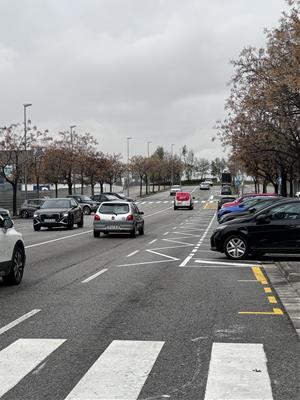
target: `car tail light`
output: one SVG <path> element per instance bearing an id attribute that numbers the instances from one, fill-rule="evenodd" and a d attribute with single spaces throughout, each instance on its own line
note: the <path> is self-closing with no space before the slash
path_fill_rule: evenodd
<path id="1" fill-rule="evenodd" d="M 99 221 L 100 221 L 101 218 L 100 217 L 97 213 L 96 215 L 95 213 L 94 220 Z"/>
<path id="2" fill-rule="evenodd" d="M 131 214 L 127 216 L 127 221 L 133 221 L 133 215 Z"/>

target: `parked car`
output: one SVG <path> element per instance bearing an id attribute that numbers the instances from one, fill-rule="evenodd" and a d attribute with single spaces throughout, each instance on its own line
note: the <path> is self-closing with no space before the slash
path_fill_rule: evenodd
<path id="1" fill-rule="evenodd" d="M 221 195 L 231 195 L 232 193 L 231 187 L 229 186 L 222 186 L 221 189 Z"/>
<path id="2" fill-rule="evenodd" d="M 193 199 L 194 199 L 189 192 L 177 192 L 175 196 L 174 203 L 174 210 L 176 210 L 179 208 L 187 208 L 191 210 L 195 207 L 194 206 Z"/>
<path id="3" fill-rule="evenodd" d="M 210 188 L 210 184 L 207 182 L 202 182 L 201 184 L 200 182 L 200 186 L 199 189 L 202 190 L 209 190 Z"/>
<path id="4" fill-rule="evenodd" d="M 10 218 L 10 214 L 9 210 L 2 208 L 0 208 L 0 215 L 5 218 Z"/>
<path id="5" fill-rule="evenodd" d="M 72 229 L 76 223 L 79 228 L 83 227 L 83 211 L 75 199 L 71 198 L 57 198 L 53 199 L 49 199 L 45 201 L 41 208 L 34 213 L 33 226 L 35 231 L 39 231 L 43 227 L 51 228 L 56 227 L 65 227 L 68 229 Z"/>
<path id="6" fill-rule="evenodd" d="M 144 223 L 143 212 L 140 211 L 135 203 L 131 202 L 118 200 L 119 201 L 102 202 L 94 217 L 93 232 L 94 230 L 94 237 L 99 238 L 101 233 L 109 234 L 110 233 L 129 233 L 131 237 L 136 237 L 138 232 L 142 236 L 144 233 Z"/>
<path id="7" fill-rule="evenodd" d="M 270 196 L 277 196 L 277 194 L 275 193 L 247 193 L 239 197 L 235 200 L 233 202 L 229 202 L 224 205 L 224 207 L 229 207 L 233 205 L 239 204 L 245 200 L 247 198 L 253 198 L 259 196 L 259 197 Z"/>
<path id="8" fill-rule="evenodd" d="M 112 196 L 116 197 L 121 200 L 130 201 L 136 201 L 133 198 L 129 197 L 128 197 L 122 193 L 108 192 L 103 192 L 102 194 L 98 194 L 90 197 L 93 198 L 96 196 L 100 196 L 103 195 L 108 196 Z M 101 201 L 106 201 L 104 200 L 103 200 Z"/>
<path id="9" fill-rule="evenodd" d="M 5 284 L 17 285 L 21 282 L 23 275 L 26 259 L 25 247 L 21 233 L 17 232 L 14 227 L 13 221 L 9 218 L 5 218 L 0 215 L 0 274 Z"/>
<path id="10" fill-rule="evenodd" d="M 89 196 L 85 195 L 68 195 L 67 198 L 71 198 L 75 199 L 82 209 L 84 214 L 87 215 L 91 214 L 91 212 L 96 212 L 97 209 L 99 205 L 99 202 L 97 202 L 91 199 Z"/>
<path id="11" fill-rule="evenodd" d="M 180 185 L 173 185 L 170 189 L 170 194 L 171 196 L 175 196 L 176 193 L 181 191 L 182 190 Z"/>
<path id="12" fill-rule="evenodd" d="M 213 186 L 213 182 L 212 179 L 205 179 L 204 183 L 207 183 L 211 186 Z"/>
<path id="13" fill-rule="evenodd" d="M 92 196 L 91 197 L 92 200 L 97 202 L 99 207 L 100 203 L 101 203 L 105 201 L 121 200 L 125 200 L 119 197 L 115 194 L 105 193 L 99 193 L 101 194 L 96 194 Z"/>
<path id="14" fill-rule="evenodd" d="M 248 208 L 246 205 L 246 207 L 238 211 L 227 213 L 226 213 L 222 216 L 219 219 L 219 223 L 225 223 L 237 218 L 244 216 L 249 215 L 261 210 L 278 201 L 283 200 L 283 198 L 281 197 L 273 197 L 269 196 L 271 197 L 260 198 L 256 199 L 256 198 L 252 199 L 252 202 Z"/>
<path id="15" fill-rule="evenodd" d="M 290 199 L 277 202 L 266 208 L 249 216 L 238 218 L 217 227 L 210 239 L 211 245 L 211 250 L 225 253 L 228 258 L 237 260 L 246 258 L 250 253 L 254 256 L 262 255 L 266 253 L 289 253 L 300 254 L 300 199 Z"/>
<path id="16" fill-rule="evenodd" d="M 220 197 L 218 201 L 217 209 L 219 210 L 225 203 L 231 202 L 235 200 L 236 198 L 237 197 L 226 195 L 219 195 Z"/>
<path id="17" fill-rule="evenodd" d="M 19 214 L 21 217 L 22 218 L 26 218 L 33 217 L 34 212 L 39 209 L 43 204 L 45 201 L 45 199 L 29 199 L 27 200 L 26 200 L 22 203 Z"/>

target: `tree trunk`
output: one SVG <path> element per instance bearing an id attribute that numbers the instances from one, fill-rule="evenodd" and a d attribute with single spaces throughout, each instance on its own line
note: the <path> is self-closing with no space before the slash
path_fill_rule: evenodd
<path id="1" fill-rule="evenodd" d="M 148 177 L 149 176 L 145 175 L 145 179 L 146 191 L 146 195 L 148 195 L 148 188 L 149 190 L 148 185 Z"/>
<path id="2" fill-rule="evenodd" d="M 100 192 L 103 193 L 103 182 L 101 181 L 99 181 L 100 187 Z"/>
<path id="3" fill-rule="evenodd" d="M 56 199 L 58 196 L 58 184 L 59 183 L 55 182 L 55 193 Z"/>
<path id="4" fill-rule="evenodd" d="M 84 177 L 85 176 L 81 175 L 81 195 L 83 195 L 84 181 Z"/>
<path id="5" fill-rule="evenodd" d="M 37 196 L 39 199 L 40 195 L 40 189 L 39 184 L 40 180 L 39 182 L 39 177 L 36 178 L 37 190 Z"/>
<path id="6" fill-rule="evenodd" d="M 113 185 L 112 181 L 109 182 L 110 188 L 110 192 L 112 192 L 112 189 Z"/>
<path id="7" fill-rule="evenodd" d="M 280 185 L 281 187 L 280 194 L 285 197 L 287 197 L 287 175 L 284 169 L 282 167 L 281 169 L 281 185 Z"/>
<path id="8" fill-rule="evenodd" d="M 279 186 L 278 188 L 278 183 L 274 182 L 272 182 L 272 184 L 274 188 L 274 193 L 277 194 L 278 194 Z"/>
<path id="9" fill-rule="evenodd" d="M 267 185 L 268 183 L 266 179 L 264 179 L 263 182 L 263 189 L 262 187 L 263 193 L 267 193 Z"/>
<path id="10" fill-rule="evenodd" d="M 140 198 L 142 195 L 142 187 L 143 183 L 142 176 L 140 178 Z"/>
<path id="11" fill-rule="evenodd" d="M 17 214 L 17 183 L 13 183 L 12 188 L 13 186 L 13 215 L 16 216 Z"/>

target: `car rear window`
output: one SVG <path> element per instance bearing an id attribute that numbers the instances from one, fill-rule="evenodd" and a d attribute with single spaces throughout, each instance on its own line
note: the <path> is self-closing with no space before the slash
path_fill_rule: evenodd
<path id="1" fill-rule="evenodd" d="M 103 214 L 125 214 L 129 213 L 129 205 L 125 203 L 111 203 L 107 204 L 106 202 L 106 204 L 102 204 L 99 209 L 99 212 Z"/>
<path id="2" fill-rule="evenodd" d="M 180 192 L 176 193 L 176 199 L 180 201 L 186 201 L 190 200 L 190 193 L 183 192 Z"/>

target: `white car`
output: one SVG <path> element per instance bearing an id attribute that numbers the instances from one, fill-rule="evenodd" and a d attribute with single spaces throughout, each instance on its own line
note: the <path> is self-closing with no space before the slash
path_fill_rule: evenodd
<path id="1" fill-rule="evenodd" d="M 295 193 L 295 197 L 300 197 L 300 191 L 299 191 Z"/>
<path id="2" fill-rule="evenodd" d="M 0 214 L 0 275 L 3 279 L 4 283 L 12 285 L 17 285 L 21 282 L 25 265 L 26 257 L 25 250 L 25 246 L 21 234 L 15 230 L 13 222 L 10 218 L 3 218 Z"/>
<path id="3" fill-rule="evenodd" d="M 200 188 L 198 189 L 203 190 L 209 190 L 210 188 L 210 184 L 206 182 L 202 182 L 200 185 Z"/>
<path id="4" fill-rule="evenodd" d="M 182 190 L 180 185 L 175 185 L 171 186 L 170 190 L 170 194 L 171 196 L 175 196 L 177 192 L 180 192 Z"/>

